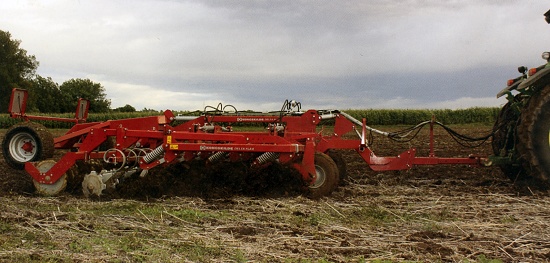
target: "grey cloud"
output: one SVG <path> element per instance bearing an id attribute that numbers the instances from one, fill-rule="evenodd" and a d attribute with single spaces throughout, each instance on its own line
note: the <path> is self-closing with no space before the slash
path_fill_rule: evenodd
<path id="1" fill-rule="evenodd" d="M 419 0 L 397 1 L 382 0 L 368 1 L 156 1 L 142 0 L 129 2 L 113 1 L 60 1 L 7 3 L 6 14 L 0 20 L 13 35 L 22 40 L 23 46 L 42 63 L 38 72 L 61 82 L 69 78 L 93 76 L 112 85 L 145 85 L 154 90 L 200 93 L 213 100 L 223 98 L 245 103 L 265 103 L 292 98 L 320 106 L 349 107 L 368 107 L 367 103 L 396 100 L 407 100 L 421 108 L 431 101 L 443 101 L 469 97 L 493 97 L 507 79 L 515 76 L 515 67 L 524 63 L 531 67 L 540 64 L 539 55 L 550 42 L 550 28 L 543 22 L 542 15 L 550 6 L 546 1 L 423 1 Z"/>

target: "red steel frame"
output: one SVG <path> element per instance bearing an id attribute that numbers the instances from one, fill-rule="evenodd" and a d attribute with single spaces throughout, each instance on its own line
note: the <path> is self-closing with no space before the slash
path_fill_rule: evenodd
<path id="1" fill-rule="evenodd" d="M 53 184 L 74 165 L 77 160 L 108 159 L 116 163 L 122 160 L 133 161 L 142 169 L 149 169 L 161 165 L 165 165 L 178 161 L 189 161 L 199 157 L 205 159 L 218 152 L 225 152 L 230 161 L 253 160 L 263 153 L 276 152 L 278 162 L 290 165 L 298 170 L 306 182 L 314 182 L 315 176 L 314 153 L 319 152 L 326 152 L 332 149 L 351 149 L 356 151 L 373 170 L 378 171 L 409 169 L 417 165 L 460 164 L 480 166 L 486 158 L 473 156 L 462 158 L 443 158 L 434 156 L 433 123 L 430 128 L 430 152 L 428 157 L 416 157 L 416 148 L 412 148 L 394 157 L 378 157 L 366 144 L 364 139 L 348 139 L 342 136 L 359 128 L 364 138 L 367 127 L 364 120 L 361 128 L 337 112 L 331 115 L 334 120 L 334 132 L 327 137 L 316 130 L 323 118 L 317 110 L 309 110 L 299 114 L 250 116 L 230 115 L 208 115 L 191 118 L 181 124 L 172 126 L 178 118 L 169 110 L 158 116 L 134 118 L 101 122 L 85 123 L 89 103 L 80 101 L 75 119 L 56 118 L 25 115 L 25 107 L 27 96 L 26 91 L 14 89 L 9 109 L 12 117 L 19 117 L 28 120 L 50 120 L 75 122 L 74 126 L 64 135 L 54 139 L 55 149 L 70 149 L 49 171 L 41 173 L 32 162 L 25 163 L 25 169 L 37 182 L 45 184 Z M 264 123 L 270 127 L 265 132 L 237 132 L 225 129 L 215 123 Z M 162 152 L 162 157 L 147 162 L 144 157 L 130 154 L 130 149 L 148 149 L 142 152 L 150 153 L 156 149 Z M 100 152 L 97 148 L 109 138 L 115 138 L 115 148 Z M 276 124 L 284 124 L 284 131 L 278 131 Z M 14 100 L 19 104 L 14 108 Z"/>

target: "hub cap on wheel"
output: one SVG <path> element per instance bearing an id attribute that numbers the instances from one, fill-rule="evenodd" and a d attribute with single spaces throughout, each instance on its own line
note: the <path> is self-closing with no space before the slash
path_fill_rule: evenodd
<path id="1" fill-rule="evenodd" d="M 322 186 L 325 182 L 326 178 L 326 174 L 325 170 L 321 167 L 317 165 L 315 165 L 316 177 L 314 180 L 314 182 L 308 187 L 313 188 L 318 188 Z"/>
<path id="2" fill-rule="evenodd" d="M 40 183 L 33 179 L 33 183 L 37 191 L 40 195 L 49 196 L 54 196 L 58 194 L 64 190 L 67 184 L 67 177 L 64 173 L 55 183 L 51 184 L 46 184 Z M 54 166 L 56 162 L 52 160 L 46 160 L 39 163 L 36 167 L 42 174 L 50 170 L 50 168 Z"/>
<path id="3" fill-rule="evenodd" d="M 11 156 L 16 160 L 20 162 L 25 162 L 32 159 L 36 155 L 37 151 L 37 143 L 35 139 L 28 133 L 19 133 L 14 136 L 9 143 L 9 151 Z"/>

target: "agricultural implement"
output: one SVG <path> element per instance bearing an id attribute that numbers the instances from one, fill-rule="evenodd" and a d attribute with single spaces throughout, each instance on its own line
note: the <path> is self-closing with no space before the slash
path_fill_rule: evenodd
<path id="1" fill-rule="evenodd" d="M 269 114 L 241 114 L 232 107 L 229 113 L 221 104 L 212 111 L 205 111 L 199 116 L 177 116 L 167 109 L 162 115 L 100 122 L 86 122 L 89 101 L 79 99 L 75 118 L 59 118 L 27 115 L 25 111 L 28 94 L 26 90 L 13 89 L 9 108 L 11 116 L 27 120 L 9 128 L 3 141 L 4 157 L 10 166 L 19 169 L 25 169 L 32 178 L 38 193 L 46 195 L 55 195 L 63 191 L 69 181 L 83 176 L 82 187 L 85 195 L 100 195 L 107 185 L 113 185 L 121 178 L 137 173 L 143 176 L 152 168 L 178 162 L 203 161 L 205 165 L 221 162 L 241 162 L 254 169 L 260 169 L 275 162 L 296 169 L 299 173 L 309 196 L 314 198 L 330 194 L 346 176 L 345 164 L 337 150 L 346 149 L 355 150 L 374 171 L 409 169 L 416 165 L 455 164 L 480 165 L 487 160 L 473 156 L 462 158 L 441 158 L 434 155 L 432 132 L 429 157 L 417 157 L 414 147 L 395 157 L 377 157 L 369 147 L 367 133 L 374 132 L 394 138 L 400 138 L 403 134 L 383 132 L 367 126 L 365 120 L 360 121 L 342 111 L 332 110 L 301 110 L 301 103 L 286 100 L 281 111 Z M 62 136 L 55 138 L 41 125 L 28 120 L 38 120 L 75 122 L 74 126 Z M 86 175 L 75 175 L 72 168 L 78 161 L 88 162 L 99 161 L 113 168 L 89 171 Z M 260 132 L 235 131 L 232 126 L 240 124 L 264 124 L 265 130 Z M 326 120 L 333 120 L 333 131 L 326 136 L 319 123 Z M 66 150 L 58 161 L 52 160 L 54 149 Z M 433 128 L 436 122 L 425 122 Z"/>
<path id="2" fill-rule="evenodd" d="M 330 194 L 346 177 L 346 165 L 338 150 L 355 150 L 374 171 L 405 170 L 420 165 L 459 164 L 477 166 L 499 165 L 506 175 L 515 182 L 528 182 L 544 187 L 548 185 L 550 172 L 550 63 L 529 70 L 525 67 L 518 68 L 522 76 L 509 81 L 507 86 L 496 97 L 507 96 L 508 102 L 502 109 L 491 134 L 476 139 L 462 135 L 434 120 L 426 121 L 411 128 L 396 132 L 384 132 L 368 126 L 365 119 L 359 120 L 339 110 L 301 110 L 301 103 L 286 100 L 280 111 L 274 113 L 252 114 L 240 113 L 231 105 L 206 108 L 200 116 L 180 116 L 167 109 L 162 115 L 98 122 L 86 122 L 90 102 L 79 98 L 75 118 L 61 118 L 26 115 L 27 90 L 13 89 L 9 106 L 10 116 L 26 120 L 11 127 L 7 132 L 2 143 L 3 154 L 6 161 L 12 168 L 23 169 L 31 176 L 38 193 L 45 195 L 56 195 L 62 192 L 71 181 L 82 185 L 83 193 L 87 196 L 99 196 L 106 187 L 113 187 L 123 178 L 137 174 L 145 177 L 149 170 L 179 162 L 201 162 L 205 165 L 227 162 L 240 162 L 253 169 L 262 169 L 274 163 L 285 165 L 298 171 L 308 196 L 316 198 Z M 376 133 L 398 141 L 427 125 L 430 127 L 430 148 L 428 156 L 419 157 L 415 148 L 411 148 L 394 157 L 379 157 L 370 149 L 369 134 Z M 492 138 L 493 156 L 483 157 L 472 155 L 467 157 L 445 158 L 435 156 L 433 129 L 436 124 L 442 126 L 456 139 L 467 141 L 484 141 Z M 74 126 L 63 135 L 55 138 L 41 125 L 32 121 L 56 121 L 73 122 Z M 75 166 L 81 163 L 104 163 L 101 167 L 79 174 Z M 237 131 L 232 126 L 258 124 L 265 126 L 263 131 Z M 330 132 L 323 131 L 321 123 L 330 120 L 333 128 Z M 55 150 L 61 150 L 62 155 L 56 161 L 52 159 Z M 550 53 L 544 52 L 543 58 L 549 61 Z M 548 22 L 550 15 L 545 13 Z"/>

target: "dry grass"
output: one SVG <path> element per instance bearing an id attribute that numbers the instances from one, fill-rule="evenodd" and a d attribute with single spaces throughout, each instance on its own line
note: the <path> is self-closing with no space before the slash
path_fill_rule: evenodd
<path id="1" fill-rule="evenodd" d="M 313 201 L 299 196 L 273 199 L 259 199 L 237 196 L 224 199 L 206 200 L 196 197 L 174 197 L 146 202 L 130 200 L 91 201 L 76 197 L 41 198 L 21 196 L 10 196 L 0 198 L 5 207 L 0 216 L 0 258 L 7 261 L 84 262 L 110 261 L 131 262 L 139 261 L 154 262 L 212 261 L 241 262 L 249 261 L 262 262 L 282 261 L 289 262 L 362 262 L 377 260 L 401 261 L 452 262 L 474 261 L 485 258 L 499 259 L 504 262 L 531 262 L 548 260 L 550 256 L 549 200 L 545 197 L 520 197 L 502 193 L 447 195 L 441 193 L 437 187 L 415 187 L 405 186 L 381 187 L 353 184 L 336 193 L 334 197 Z M 346 192 L 355 192 L 353 197 L 346 196 Z"/>

